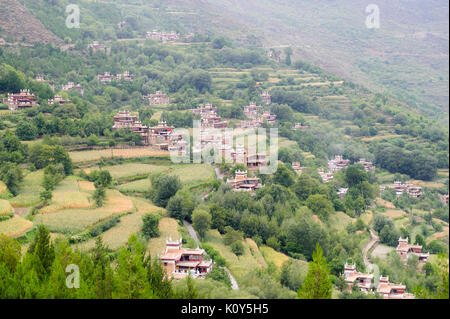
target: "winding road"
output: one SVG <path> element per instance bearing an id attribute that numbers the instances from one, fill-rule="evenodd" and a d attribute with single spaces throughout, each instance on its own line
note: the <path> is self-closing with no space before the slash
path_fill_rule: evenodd
<path id="1" fill-rule="evenodd" d="M 200 243 L 200 241 L 199 240 L 196 232 L 190 223 L 186 221 L 183 221 L 184 224 L 188 231 L 188 232 L 193 239 L 194 239 L 198 246 Z M 236 280 L 233 276 L 230 271 L 227 267 L 223 267 L 228 274 L 232 285 L 232 289 L 235 290 L 239 290 L 239 288 L 238 284 Z"/>

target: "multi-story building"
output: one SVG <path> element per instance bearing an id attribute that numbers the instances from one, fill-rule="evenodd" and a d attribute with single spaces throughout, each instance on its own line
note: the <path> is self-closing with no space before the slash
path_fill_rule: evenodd
<path id="1" fill-rule="evenodd" d="M 31 92 L 27 89 L 21 90 L 23 89 L 21 89 L 19 93 L 9 93 L 7 94 L 7 98 L 3 99 L 3 103 L 8 106 L 10 110 L 17 110 L 29 108 L 33 107 L 38 105 L 36 101 L 36 99 L 35 95 L 30 93 Z"/>
<path id="2" fill-rule="evenodd" d="M 295 173 L 301 174 L 302 172 L 306 167 L 302 167 L 300 163 L 301 162 L 292 162 L 292 168 L 297 172 Z"/>
<path id="3" fill-rule="evenodd" d="M 165 105 L 170 103 L 169 96 L 168 98 L 167 94 L 163 93 L 160 91 L 156 91 L 156 93 L 154 94 L 150 94 L 142 97 L 145 99 L 148 99 L 150 105 Z"/>
<path id="4" fill-rule="evenodd" d="M 84 90 L 81 86 L 80 84 L 75 85 L 74 82 L 68 82 L 68 84 L 62 86 L 62 91 L 66 91 L 75 90 L 81 94 L 82 95 L 84 95 Z"/>
<path id="5" fill-rule="evenodd" d="M 358 163 L 359 164 L 363 165 L 366 172 L 368 172 L 374 170 L 375 168 L 372 162 L 369 162 L 367 161 L 363 158 L 361 158 Z"/>
<path id="6" fill-rule="evenodd" d="M 93 41 L 92 43 L 88 45 L 88 49 L 92 49 L 93 53 L 99 52 L 106 53 L 108 54 L 109 52 L 109 48 L 108 48 L 103 44 L 102 44 L 97 41 Z"/>
<path id="7" fill-rule="evenodd" d="M 423 253 L 422 250 L 422 246 L 420 245 L 415 245 L 409 244 L 408 237 L 404 238 L 400 237 L 398 241 L 398 245 L 396 249 L 397 252 L 405 262 L 410 256 L 414 255 L 418 257 L 419 261 L 424 263 L 428 261 L 430 254 L 428 253 Z"/>
<path id="8" fill-rule="evenodd" d="M 389 277 L 384 277 L 380 276 L 379 283 L 377 288 L 377 292 L 385 299 L 414 299 L 414 295 L 405 292 L 406 290 L 406 286 L 401 284 L 394 284 L 389 282 Z"/>
<path id="9" fill-rule="evenodd" d="M 231 184 L 233 190 L 236 191 L 246 191 L 253 192 L 257 189 L 262 186 L 260 183 L 260 179 L 256 177 L 248 177 L 247 172 L 248 171 L 242 171 L 239 170 L 235 171 L 235 178 L 227 181 Z"/>
<path id="10" fill-rule="evenodd" d="M 116 78 L 119 82 L 121 80 L 128 81 L 132 81 L 134 79 L 134 75 L 130 74 L 130 72 L 128 71 L 126 71 L 122 74 L 117 74 Z"/>
<path id="11" fill-rule="evenodd" d="M 180 36 L 176 31 L 166 32 L 155 30 L 146 33 L 146 38 L 151 39 L 157 41 L 168 42 L 172 42 L 176 41 L 180 39 Z"/>
<path id="12" fill-rule="evenodd" d="M 258 170 L 259 169 L 268 165 L 268 162 L 267 155 L 264 153 L 249 152 L 247 156 L 247 161 L 246 159 L 248 169 L 252 171 Z"/>
<path id="13" fill-rule="evenodd" d="M 198 249 L 182 248 L 182 239 L 176 240 L 170 239 L 166 241 L 166 248 L 159 257 L 165 270 L 166 270 L 169 279 L 181 279 L 190 275 L 194 278 L 199 279 L 204 279 L 208 273 L 212 271 L 213 264 L 212 260 L 205 260 L 206 252 L 202 249 L 196 248 Z"/>
<path id="14" fill-rule="evenodd" d="M 322 169 L 318 169 L 318 174 L 319 174 L 321 178 L 324 183 L 328 183 L 330 181 L 334 179 L 334 177 L 332 173 L 326 172 Z"/>
<path id="15" fill-rule="evenodd" d="M 337 193 L 341 201 L 342 200 L 343 200 L 347 193 L 348 192 L 348 188 L 340 188 Z"/>
<path id="16" fill-rule="evenodd" d="M 110 72 L 105 72 L 102 76 L 102 74 L 97 75 L 97 79 L 101 82 L 111 82 L 117 78 L 115 76 L 110 74 Z"/>
<path id="17" fill-rule="evenodd" d="M 332 173 L 334 173 L 340 170 L 349 166 L 349 160 L 344 160 L 342 156 L 336 155 L 334 159 L 328 162 L 329 170 Z"/>
<path id="18" fill-rule="evenodd" d="M 65 99 L 61 96 L 60 95 L 56 95 L 55 94 L 54 99 L 50 99 L 48 100 L 48 104 L 51 105 L 57 104 L 62 105 L 66 103 L 68 103 L 71 101 Z"/>
<path id="19" fill-rule="evenodd" d="M 423 193 L 422 188 L 411 183 L 403 183 L 399 181 L 395 181 L 393 185 L 389 186 L 385 186 L 388 188 L 391 188 L 395 190 L 397 198 L 398 197 L 400 197 L 405 191 L 410 197 L 419 198 Z"/>
<path id="20" fill-rule="evenodd" d="M 148 127 L 143 125 L 140 121 L 137 120 L 137 116 L 131 115 L 129 111 L 120 111 L 114 118 L 114 124 L 111 130 L 127 129 L 127 128 L 140 135 L 141 135 L 143 144 L 145 145 L 149 145 L 149 140 Z"/>
<path id="21" fill-rule="evenodd" d="M 371 274 L 367 274 L 361 273 L 356 270 L 356 265 L 351 265 L 345 264 L 344 271 L 345 282 L 346 282 L 348 291 L 349 290 L 351 290 L 354 284 L 355 285 L 356 284 L 358 288 L 362 291 L 367 293 L 368 292 L 372 290 L 372 285 L 373 275 Z"/>
<path id="22" fill-rule="evenodd" d="M 257 119 L 259 113 L 261 109 L 261 106 L 257 106 L 256 103 L 252 102 L 248 106 L 244 106 L 244 113 L 247 118 L 252 119 Z"/>

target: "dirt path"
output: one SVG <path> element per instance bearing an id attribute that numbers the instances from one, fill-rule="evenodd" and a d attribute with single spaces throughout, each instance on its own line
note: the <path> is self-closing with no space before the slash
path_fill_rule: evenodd
<path id="1" fill-rule="evenodd" d="M 373 229 L 370 229 L 370 232 L 371 238 L 369 242 L 366 246 L 363 251 L 363 259 L 365 266 L 366 264 L 367 269 L 369 272 L 373 270 L 375 265 L 374 264 L 370 262 L 368 254 L 371 248 L 379 242 L 379 238 L 378 237 L 375 233 Z"/>
<path id="2" fill-rule="evenodd" d="M 188 231 L 188 232 L 193 239 L 194 239 L 198 246 L 200 243 L 200 241 L 199 240 L 196 232 L 190 223 L 186 221 L 183 221 L 184 224 Z M 228 274 L 232 285 L 232 289 L 235 290 L 239 290 L 239 288 L 238 284 L 236 280 L 233 276 L 230 271 L 227 267 L 223 267 Z"/>

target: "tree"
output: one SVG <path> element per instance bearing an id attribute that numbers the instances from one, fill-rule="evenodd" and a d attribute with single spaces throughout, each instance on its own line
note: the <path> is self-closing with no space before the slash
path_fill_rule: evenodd
<path id="1" fill-rule="evenodd" d="M 55 250 L 50 238 L 50 233 L 48 229 L 42 225 L 38 225 L 35 237 L 28 249 L 27 254 L 31 255 L 33 256 L 32 263 L 33 268 L 39 276 L 40 280 L 44 280 L 50 273 L 52 264 L 55 258 Z"/>
<path id="2" fill-rule="evenodd" d="M 20 183 L 23 179 L 23 176 L 22 171 L 18 165 L 14 163 L 13 163 L 8 162 L 0 166 L 0 180 L 2 180 L 8 188 L 8 189 L 15 197 L 18 193 L 20 188 Z"/>
<path id="3" fill-rule="evenodd" d="M 244 247 L 242 241 L 236 241 L 231 245 L 231 249 L 233 253 L 237 256 L 240 256 L 244 254 Z"/>
<path id="4" fill-rule="evenodd" d="M 329 216 L 334 210 L 332 203 L 323 195 L 319 194 L 315 194 L 308 197 L 307 202 L 306 200 L 306 205 L 323 220 L 327 220 Z"/>
<path id="5" fill-rule="evenodd" d="M 15 133 L 21 140 L 27 141 L 36 139 L 38 135 L 38 130 L 37 128 L 32 122 L 23 120 L 18 123 Z"/>
<path id="6" fill-rule="evenodd" d="M 325 259 L 323 255 L 323 251 L 319 244 L 317 244 L 315 252 L 313 254 L 313 261 L 309 263 L 308 272 L 305 278 L 304 282 L 302 286 L 298 291 L 298 299 L 331 299 L 332 295 L 332 283 L 330 278 L 329 273 L 328 267 Z"/>
<path id="7" fill-rule="evenodd" d="M 285 165 L 281 164 L 277 166 L 279 167 L 278 168 L 273 176 L 273 180 L 275 184 L 276 183 L 286 187 L 289 187 L 295 183 L 294 174 L 291 170 L 288 169 Z"/>
<path id="8" fill-rule="evenodd" d="M 51 191 L 49 190 L 45 190 L 40 193 L 40 198 L 43 203 L 46 204 L 50 203 L 51 200 L 53 196 Z"/>
<path id="9" fill-rule="evenodd" d="M 211 216 L 208 211 L 201 209 L 195 209 L 192 216 L 193 226 L 199 235 L 201 239 L 203 239 L 207 231 L 210 229 L 211 225 L 211 220 L 212 220 Z"/>
<path id="10" fill-rule="evenodd" d="M 157 205 L 161 207 L 166 207 L 170 198 L 176 194 L 178 190 L 180 190 L 182 186 L 179 177 L 175 175 L 158 174 L 151 176 L 152 189 L 151 190 L 151 198 L 153 202 Z"/>
<path id="11" fill-rule="evenodd" d="M 157 237 L 160 235 L 159 228 L 159 224 L 160 216 L 156 214 L 152 214 L 148 213 L 150 214 L 145 214 L 142 218 L 143 222 L 142 231 L 144 235 L 145 235 L 147 239 Z"/>
<path id="12" fill-rule="evenodd" d="M 96 187 L 96 189 L 92 197 L 95 202 L 97 207 L 99 207 L 103 206 L 103 203 L 106 196 L 105 190 L 106 189 L 100 186 L 101 187 Z"/>

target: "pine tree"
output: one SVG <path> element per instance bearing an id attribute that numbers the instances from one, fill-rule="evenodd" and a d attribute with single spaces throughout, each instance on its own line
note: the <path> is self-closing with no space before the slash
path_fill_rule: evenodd
<path id="1" fill-rule="evenodd" d="M 308 272 L 302 286 L 298 292 L 298 299 L 331 299 L 332 295 L 332 284 L 331 280 L 329 276 L 329 270 L 325 259 L 323 256 L 323 251 L 319 244 L 317 244 L 316 249 L 312 256 L 313 256 L 313 261 L 309 263 Z"/>
<path id="2" fill-rule="evenodd" d="M 55 250 L 53 245 L 50 239 L 50 234 L 48 230 L 45 226 L 39 225 L 34 239 L 29 248 L 27 253 L 33 256 L 33 267 L 36 271 L 40 279 L 42 280 L 47 277 L 50 273 L 52 264 L 55 258 Z"/>

